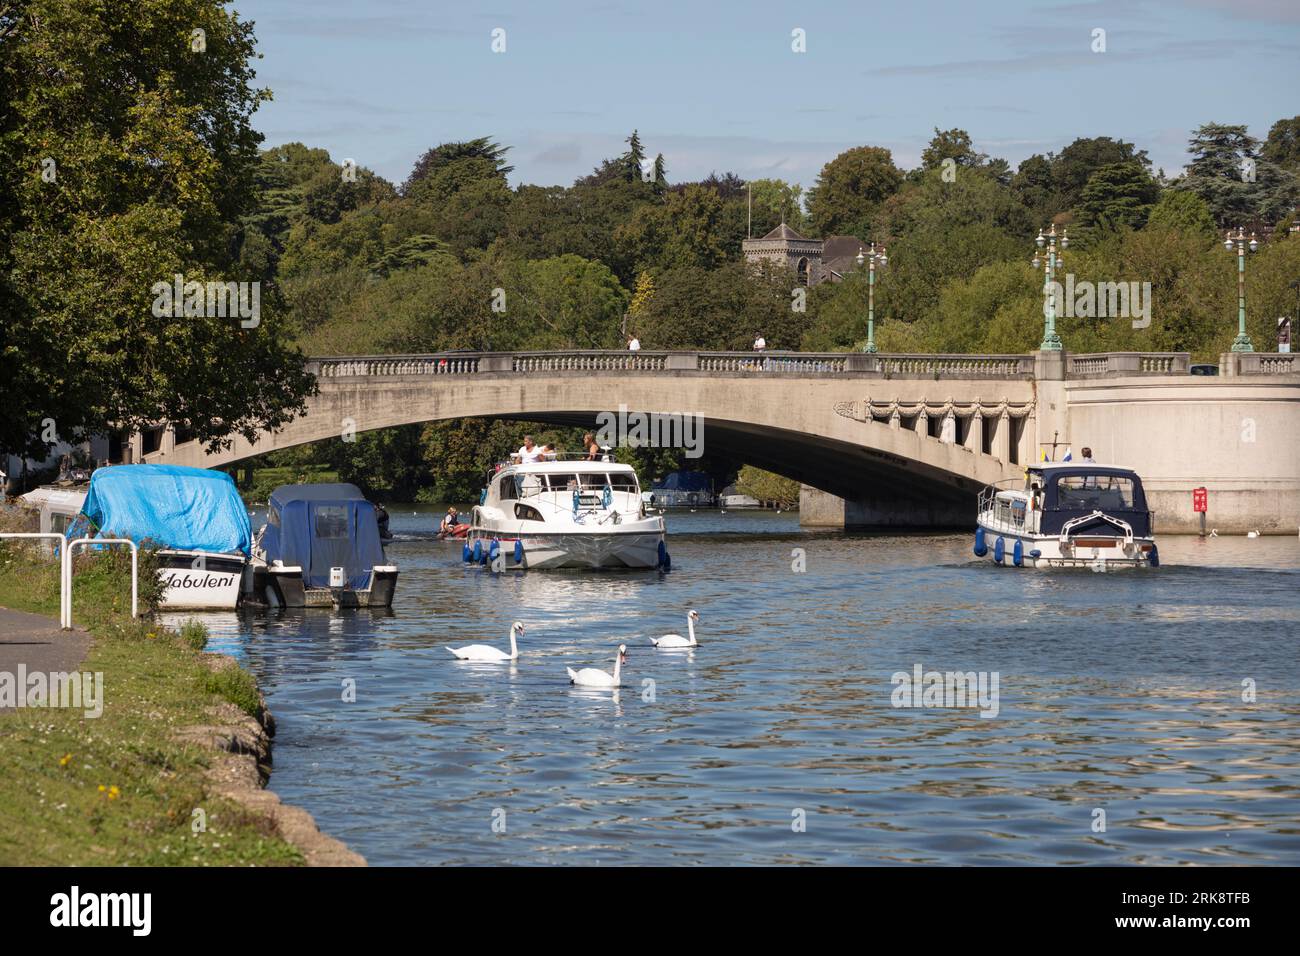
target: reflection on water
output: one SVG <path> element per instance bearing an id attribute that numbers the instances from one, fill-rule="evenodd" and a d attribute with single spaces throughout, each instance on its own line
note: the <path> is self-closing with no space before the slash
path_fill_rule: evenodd
<path id="1" fill-rule="evenodd" d="M 1300 863 L 1300 627 L 1300 541 L 1294 538 L 1163 538 L 1161 570 L 1117 573 L 1016 571 L 974 561 L 968 536 L 864 536 L 800 533 L 794 514 L 669 515 L 673 573 L 488 573 L 459 566 L 459 546 L 432 540 L 438 509 L 391 510 L 398 539 L 389 551 L 402 570 L 393 612 L 288 611 L 206 615 L 216 648 L 239 656 L 257 673 L 279 722 L 272 786 L 374 863 Z M 893 708 L 891 675 L 920 663 L 926 670 L 999 672 L 999 716 L 982 720 L 974 710 Z M 510 623 L 525 622 L 519 661 L 502 666 L 457 662 L 443 646 L 480 641 L 508 649 Z M 621 692 L 570 688 L 565 666 L 611 668 L 618 643 L 629 644 Z M 687 607 L 700 610 L 699 648 L 657 652 L 648 636 L 685 631 Z M 807 572 L 792 572 L 793 548 L 806 549 Z M 1246 680 L 1256 682 L 1258 702 L 1241 702 Z M 1106 832 L 1092 831 L 1096 808 L 1106 810 Z M 356 681 L 356 702 L 341 700 L 347 680 Z M 791 829 L 802 810 L 807 832 Z"/>

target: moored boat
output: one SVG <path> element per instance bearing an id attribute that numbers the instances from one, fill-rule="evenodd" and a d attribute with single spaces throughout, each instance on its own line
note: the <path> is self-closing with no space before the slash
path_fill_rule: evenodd
<path id="1" fill-rule="evenodd" d="M 164 464 L 133 464 L 98 468 L 93 472 L 78 516 L 65 533 L 69 539 L 85 536 L 128 538 L 139 545 L 155 547 L 163 589 L 161 609 L 232 609 L 237 606 L 251 545 L 251 531 L 247 510 L 230 475 L 219 471 Z"/>
<path id="2" fill-rule="evenodd" d="M 1141 479 L 1132 469 L 1087 463 L 1064 462 L 1031 464 L 1024 477 L 988 486 L 980 493 L 974 553 L 979 557 L 991 556 L 994 563 L 1007 566 L 1040 568 L 1090 567 L 1096 570 L 1127 567 L 1157 567 L 1160 559 Z"/>
<path id="3" fill-rule="evenodd" d="M 250 576 L 245 592 L 248 600 L 277 607 L 391 607 L 399 570 L 387 561 L 381 539 L 376 509 L 353 484 L 309 484 L 279 486 L 268 499 L 267 521 L 254 540 Z"/>
<path id="4" fill-rule="evenodd" d="M 490 479 L 480 504 L 473 509 L 464 552 L 485 561 L 498 552 L 508 564 L 534 569 L 577 568 L 655 568 L 667 564 L 663 517 L 646 515 L 635 471 L 630 465 L 609 461 L 583 460 L 559 460 L 502 464 Z"/>

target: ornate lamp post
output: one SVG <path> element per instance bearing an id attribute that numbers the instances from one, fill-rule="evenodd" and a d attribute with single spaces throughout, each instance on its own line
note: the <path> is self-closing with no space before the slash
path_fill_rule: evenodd
<path id="1" fill-rule="evenodd" d="M 1053 222 L 1045 236 L 1041 229 L 1035 241 L 1037 248 L 1031 263 L 1037 269 L 1040 263 L 1040 250 L 1045 252 L 1044 306 L 1045 322 L 1045 331 L 1043 340 L 1040 345 L 1040 351 L 1062 351 L 1063 343 L 1055 329 L 1055 298 L 1052 287 L 1057 267 L 1061 264 L 1061 256 L 1069 241 L 1064 229 L 1058 238 Z"/>
<path id="2" fill-rule="evenodd" d="M 1252 232 L 1248 240 L 1240 226 L 1235 235 L 1229 231 L 1223 246 L 1229 251 L 1237 250 L 1238 259 L 1238 318 L 1239 330 L 1231 348 L 1231 352 L 1253 352 L 1253 346 L 1246 330 L 1246 319 L 1244 283 L 1245 258 L 1247 249 L 1253 253 L 1259 246 Z"/>
<path id="3" fill-rule="evenodd" d="M 860 269 L 864 264 L 868 265 L 869 286 L 868 291 L 868 339 L 863 351 L 867 353 L 874 353 L 878 351 L 874 341 L 874 295 L 875 275 L 877 263 L 883 268 L 889 263 L 883 244 L 878 251 L 873 241 L 869 251 L 865 253 L 860 247 L 856 262 Z"/>

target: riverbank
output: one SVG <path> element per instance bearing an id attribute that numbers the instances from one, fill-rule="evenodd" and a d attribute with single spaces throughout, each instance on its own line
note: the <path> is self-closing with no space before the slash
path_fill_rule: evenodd
<path id="1" fill-rule="evenodd" d="M 285 805 L 264 787 L 269 770 L 274 722 L 252 676 L 224 655 L 205 653 L 206 629 L 194 623 L 173 631 L 148 619 L 131 619 L 129 564 L 112 555 L 89 557 L 76 573 L 74 620 L 81 626 L 71 635 L 56 629 L 59 588 L 56 563 L 31 559 L 25 551 L 0 549 L 0 607 L 12 610 L 0 623 L 10 637 L 0 668 L 13 689 L 20 664 L 27 675 L 77 671 L 89 692 L 74 706 L 23 706 L 21 690 L 13 708 L 0 711 L 0 750 L 7 772 L 0 776 L 0 865 L 162 865 L 231 866 L 364 865 L 364 860 L 318 830 L 307 812 Z"/>

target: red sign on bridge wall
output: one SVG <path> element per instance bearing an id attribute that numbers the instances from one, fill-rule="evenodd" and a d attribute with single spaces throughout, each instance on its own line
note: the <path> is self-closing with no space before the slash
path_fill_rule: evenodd
<path id="1" fill-rule="evenodd" d="M 1200 487 L 1193 490 L 1193 508 L 1194 512 L 1201 513 L 1207 512 L 1208 498 L 1207 488 Z"/>

